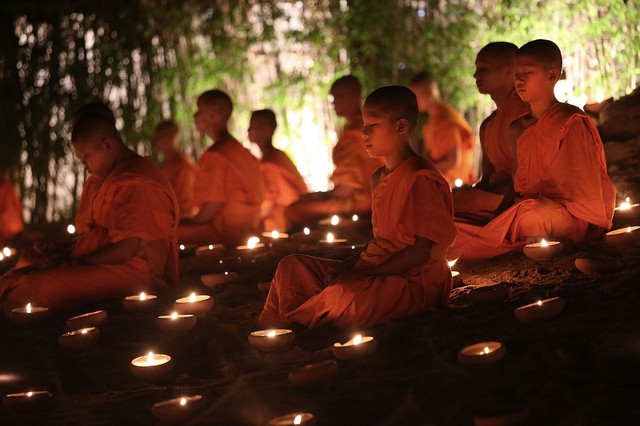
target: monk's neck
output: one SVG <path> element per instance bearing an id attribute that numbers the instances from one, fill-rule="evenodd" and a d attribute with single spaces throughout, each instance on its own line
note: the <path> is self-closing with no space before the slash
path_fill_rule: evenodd
<path id="1" fill-rule="evenodd" d="M 260 149 L 262 153 L 262 159 L 267 158 L 271 155 L 276 151 L 276 148 L 272 145 L 272 141 L 270 139 L 270 141 L 259 145 Z"/>
<path id="2" fill-rule="evenodd" d="M 400 150 L 384 156 L 385 170 L 389 173 L 411 156 L 415 155 L 415 152 L 411 148 L 408 143 L 404 145 L 401 150 Z"/>
<path id="3" fill-rule="evenodd" d="M 496 108 L 499 110 L 505 106 L 508 102 L 510 97 L 512 96 L 516 89 L 512 87 L 507 89 L 501 90 L 490 94 L 491 99 L 493 100 L 496 105 Z"/>
<path id="4" fill-rule="evenodd" d="M 530 102 L 531 110 L 531 116 L 536 120 L 540 118 L 550 107 L 559 102 L 553 95 L 552 97 L 536 101 Z"/>
<path id="5" fill-rule="evenodd" d="M 362 129 L 363 125 L 362 115 L 360 110 L 359 110 L 348 116 L 345 116 L 346 120 L 346 124 L 345 125 L 344 130 L 358 130 Z"/>
<path id="6" fill-rule="evenodd" d="M 233 138 L 227 129 L 228 128 L 225 128 L 218 131 L 213 131 L 209 133 L 209 137 L 216 143 L 224 142 L 225 141 Z"/>

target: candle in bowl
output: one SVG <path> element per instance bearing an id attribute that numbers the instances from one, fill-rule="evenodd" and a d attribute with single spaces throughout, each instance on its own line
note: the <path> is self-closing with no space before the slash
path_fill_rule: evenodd
<path id="1" fill-rule="evenodd" d="M 50 312 L 48 308 L 44 307 L 32 306 L 31 302 L 23 307 L 15 308 L 11 310 L 11 317 L 14 322 L 19 323 L 25 323 L 38 321 L 44 319 L 48 317 Z"/>
<path id="2" fill-rule="evenodd" d="M 41 408 L 49 403 L 52 397 L 50 392 L 42 390 L 33 390 L 25 392 L 9 394 L 5 395 L 3 399 L 3 403 L 6 409 L 10 410 L 19 411 L 33 410 L 34 409 Z"/>
<path id="3" fill-rule="evenodd" d="M 560 296 L 543 300 L 538 300 L 537 302 L 520 307 L 515 309 L 514 313 L 516 317 L 520 322 L 527 323 L 553 317 L 559 315 L 564 308 L 564 301 Z"/>
<path id="4" fill-rule="evenodd" d="M 623 266 L 621 261 L 619 259 L 610 257 L 600 257 L 596 258 L 576 258 L 574 263 L 577 269 L 586 274 L 590 274 L 612 272 L 619 270 Z"/>
<path id="5" fill-rule="evenodd" d="M 333 244 L 344 243 L 348 241 L 345 239 L 341 239 L 335 238 L 334 234 L 330 232 L 326 234 L 326 238 L 322 240 L 320 240 L 320 243 L 329 245 Z"/>
<path id="6" fill-rule="evenodd" d="M 236 281 L 238 278 L 238 274 L 235 272 L 230 272 L 226 271 L 221 273 L 207 274 L 201 276 L 201 280 L 202 284 L 211 289 L 221 284 Z"/>
<path id="7" fill-rule="evenodd" d="M 191 396 L 185 396 L 162 401 L 154 404 L 151 409 L 153 416 L 159 421 L 166 424 L 176 423 L 185 421 L 191 415 L 202 407 L 203 398 L 202 395 L 195 395 Z"/>
<path id="8" fill-rule="evenodd" d="M 175 312 L 169 315 L 161 315 L 156 318 L 156 325 L 159 330 L 177 333 L 185 332 L 190 330 L 197 324 L 197 317 L 192 314 L 179 314 Z"/>
<path id="9" fill-rule="evenodd" d="M 131 312 L 142 311 L 150 308 L 155 305 L 157 299 L 156 295 L 147 294 L 144 292 L 139 293 L 141 294 L 136 295 L 128 296 L 123 299 L 123 305 L 126 310 Z"/>
<path id="10" fill-rule="evenodd" d="M 197 247 L 195 251 L 195 255 L 199 257 L 211 257 L 220 255 L 224 249 L 224 244 L 210 244 L 209 245 L 201 246 Z"/>
<path id="11" fill-rule="evenodd" d="M 538 260 L 551 258 L 557 256 L 562 250 L 563 246 L 561 242 L 557 241 L 548 241 L 542 238 L 542 242 L 527 244 L 523 247 L 523 251 L 526 256 L 532 259 Z"/>
<path id="12" fill-rule="evenodd" d="M 453 259 L 455 260 L 449 261 L 447 262 L 449 267 L 451 270 L 452 277 L 453 281 L 453 285 L 454 287 L 458 286 L 462 282 L 462 278 L 459 272 L 451 269 L 456 263 L 458 259 Z"/>
<path id="13" fill-rule="evenodd" d="M 130 371 L 132 375 L 140 379 L 149 380 L 160 378 L 167 375 L 173 369 L 173 363 L 171 357 L 165 354 L 154 354 L 153 352 L 149 352 L 148 354 L 134 358 L 130 364 Z"/>
<path id="14" fill-rule="evenodd" d="M 340 217 L 337 215 L 333 215 L 329 218 L 326 218 L 319 221 L 318 224 L 321 225 L 328 225 L 337 226 L 341 221 Z"/>
<path id="15" fill-rule="evenodd" d="M 66 320 L 66 327 L 70 330 L 77 330 L 82 328 L 93 327 L 98 327 L 106 322 L 108 317 L 106 312 L 103 310 L 99 310 L 72 317 Z"/>
<path id="16" fill-rule="evenodd" d="M 263 237 L 270 238 L 274 240 L 283 239 L 287 239 L 289 238 L 289 234 L 275 230 L 274 230 L 270 232 L 263 232 L 262 235 Z"/>
<path id="17" fill-rule="evenodd" d="M 313 414 L 309 413 L 294 413 L 281 416 L 272 419 L 268 422 L 268 426 L 295 426 L 299 425 L 310 426 L 315 425 L 315 418 Z"/>
<path id="18" fill-rule="evenodd" d="M 305 366 L 295 368 L 289 373 L 288 378 L 294 385 L 299 385 L 304 386 L 309 385 L 322 384 L 328 382 L 337 375 L 337 362 L 334 360 L 325 360 L 305 365 Z"/>
<path id="19" fill-rule="evenodd" d="M 459 351 L 458 356 L 459 361 L 464 364 L 491 364 L 495 363 L 504 357 L 506 350 L 505 346 L 499 342 L 491 341 L 489 342 L 482 342 L 465 347 Z"/>
<path id="20" fill-rule="evenodd" d="M 88 327 L 64 333 L 59 337 L 59 344 L 66 349 L 75 350 L 84 350 L 90 347 L 100 335 L 99 329 L 95 327 Z"/>
<path id="21" fill-rule="evenodd" d="M 257 249 L 261 249 L 265 248 L 265 244 L 260 242 L 260 238 L 253 236 L 248 239 L 246 245 L 241 245 L 236 247 L 236 250 L 241 251 L 249 251 L 254 253 L 260 251 Z"/>
<path id="22" fill-rule="evenodd" d="M 288 346 L 295 340 L 295 334 L 292 330 L 286 329 L 269 329 L 267 330 L 262 330 L 251 332 L 248 336 L 248 340 L 251 345 L 257 349 L 266 352 L 270 352 L 279 350 Z"/>
<path id="23" fill-rule="evenodd" d="M 185 314 L 204 315 L 213 308 L 214 300 L 210 295 L 197 295 L 191 292 L 190 296 L 177 299 L 174 304 L 174 310 L 180 314 Z"/>
<path id="24" fill-rule="evenodd" d="M 332 354 L 339 359 L 354 359 L 366 356 L 375 352 L 377 344 L 376 340 L 370 336 L 366 336 L 356 335 L 350 340 L 343 344 L 339 343 L 334 343 L 331 349 Z"/>
<path id="25" fill-rule="evenodd" d="M 606 233 L 605 238 L 606 243 L 611 246 L 618 247 L 626 246 L 634 244 L 640 241 L 640 226 L 629 226 L 629 227 L 617 229 Z"/>
<path id="26" fill-rule="evenodd" d="M 626 197 L 625 201 L 620 204 L 619 206 L 615 208 L 615 212 L 619 212 L 623 213 L 632 211 L 637 208 L 640 204 L 636 203 L 633 203 L 630 198 L 631 197 Z"/>
<path id="27" fill-rule="evenodd" d="M 16 249 L 9 247 L 4 247 L 1 252 L 0 254 L 2 257 L 2 259 L 9 258 L 15 255 L 17 251 L 16 250 Z"/>

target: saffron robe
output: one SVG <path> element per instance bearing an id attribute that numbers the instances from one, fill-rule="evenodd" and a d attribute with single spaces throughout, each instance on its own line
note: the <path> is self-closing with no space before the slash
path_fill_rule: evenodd
<path id="1" fill-rule="evenodd" d="M 601 140 L 592 122 L 586 114 L 579 109 L 568 104 L 556 103 L 543 113 L 536 123 L 525 129 L 516 141 L 516 170 L 513 178 L 514 188 L 519 195 L 517 202 L 483 227 L 457 222 L 458 235 L 451 249 L 452 255 L 467 259 L 491 258 L 508 252 L 525 244 L 526 240 L 534 237 L 561 238 L 578 241 L 597 236 L 611 227 L 615 201 L 615 189 L 607 174 L 605 156 Z"/>
<path id="2" fill-rule="evenodd" d="M 284 213 L 286 207 L 298 200 L 301 195 L 308 192 L 304 180 L 294 164 L 288 156 L 282 151 L 274 148 L 267 153 L 262 159 L 261 164 L 261 169 L 265 180 L 266 190 L 265 200 L 262 204 L 261 214 L 264 231 L 270 231 L 274 230 L 283 231 L 287 229 L 287 225 Z"/>
<path id="3" fill-rule="evenodd" d="M 79 236 L 71 255 L 72 261 L 57 267 L 16 269 L 5 274 L 0 280 L 0 300 L 5 308 L 29 303 L 58 310 L 88 303 L 95 303 L 145 291 L 161 290 L 178 280 L 178 254 L 175 231 L 179 218 L 177 203 L 173 192 L 165 178 L 150 158 L 137 156 L 121 161 L 104 179 L 90 175 L 84 186 L 75 223 Z M 103 247 L 130 238 L 138 238 L 142 240 L 139 253 L 134 257 L 120 264 L 84 264 L 73 261 L 98 250 Z"/>
<path id="4" fill-rule="evenodd" d="M 260 228 L 260 208 L 265 196 L 265 183 L 260 167 L 260 161 L 237 141 L 233 138 L 216 143 L 206 151 L 200 160 L 199 167 L 194 188 L 194 205 L 198 209 L 208 202 L 222 203 L 222 207 L 209 224 L 192 228 L 192 232 L 182 233 L 183 229 L 178 230 L 183 243 L 207 244 L 215 242 L 230 243 L 238 243 L 245 240 L 249 235 L 258 232 Z"/>
<path id="5" fill-rule="evenodd" d="M 417 236 L 428 239 L 434 243 L 429 260 L 401 275 L 365 276 L 327 286 L 323 282 L 337 261 L 302 255 L 292 255 L 285 258 L 278 265 L 259 323 L 264 326 L 296 322 L 312 328 L 329 323 L 344 327 L 362 327 L 376 324 L 447 304 L 452 286 L 451 273 L 446 260 L 447 247 L 453 242 L 456 232 L 452 216 L 452 201 L 449 186 L 431 162 L 416 155 L 407 159 L 382 179 L 373 192 L 373 214 L 372 218 L 374 238 L 360 255 L 363 261 L 372 265 L 382 264 L 403 249 L 414 244 Z"/>
<path id="6" fill-rule="evenodd" d="M 22 218 L 22 207 L 12 184 L 3 173 L 0 173 L 0 244 L 4 245 L 14 238 L 15 236 L 23 230 L 24 226 Z"/>
<path id="7" fill-rule="evenodd" d="M 424 125 L 422 131 L 423 139 L 429 158 L 436 162 L 440 160 L 453 150 L 459 150 L 458 160 L 456 165 L 446 170 L 439 170 L 453 188 L 456 179 L 461 179 L 464 184 L 473 184 L 476 180 L 477 174 L 475 170 L 474 163 L 475 137 L 471 128 L 462 115 L 451 106 L 446 104 L 440 104 L 430 116 Z"/>
<path id="8" fill-rule="evenodd" d="M 193 188 L 196 178 L 198 168 L 194 161 L 183 153 L 180 153 L 175 160 L 163 163 L 160 168 L 173 189 L 177 199 L 180 211 L 180 216 L 184 218 L 193 216 L 194 212 L 193 201 Z"/>

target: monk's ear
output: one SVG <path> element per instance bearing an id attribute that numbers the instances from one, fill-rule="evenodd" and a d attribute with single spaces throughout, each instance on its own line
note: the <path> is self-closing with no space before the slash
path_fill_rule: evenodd
<path id="1" fill-rule="evenodd" d="M 102 138 L 101 142 L 107 151 L 111 151 L 113 149 L 115 142 L 116 141 L 110 138 Z"/>
<path id="2" fill-rule="evenodd" d="M 403 134 L 411 131 L 408 129 L 410 128 L 408 120 L 404 118 L 401 118 L 397 120 L 397 133 L 399 134 Z"/>
<path id="3" fill-rule="evenodd" d="M 558 68 L 552 67 L 554 68 L 550 68 L 549 73 L 549 79 L 552 81 L 557 82 L 559 79 L 560 75 L 560 71 Z"/>

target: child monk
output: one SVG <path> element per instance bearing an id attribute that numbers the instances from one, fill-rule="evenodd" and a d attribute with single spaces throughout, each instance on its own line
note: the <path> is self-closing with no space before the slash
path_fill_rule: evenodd
<path id="1" fill-rule="evenodd" d="M 266 186 L 266 196 L 261 208 L 261 217 L 264 231 L 283 231 L 287 229 L 287 224 L 284 213 L 286 207 L 297 200 L 302 195 L 308 192 L 305 182 L 294 164 L 286 153 L 273 146 L 273 136 L 277 127 L 276 114 L 269 108 L 252 112 L 248 132 L 248 136 L 250 141 L 258 145 L 262 153 L 261 166 Z"/>
<path id="2" fill-rule="evenodd" d="M 346 119 L 346 123 L 332 152 L 332 157 L 335 167 L 331 180 L 334 186 L 331 191 L 311 193 L 300 197 L 298 201 L 292 204 L 285 210 L 285 214 L 291 226 L 296 227 L 306 224 L 310 224 L 334 214 L 369 214 L 371 207 L 370 180 L 371 175 L 382 163 L 377 159 L 369 157 L 362 143 L 361 135 L 362 127 L 362 115 L 361 108 L 362 88 L 358 79 L 354 76 L 348 75 L 335 80 L 330 90 L 336 115 Z"/>
<path id="3" fill-rule="evenodd" d="M 548 40 L 534 40 L 521 47 L 515 56 L 515 86 L 521 99 L 530 104 L 531 113 L 513 122 L 510 128 L 514 154 L 515 172 L 513 178 L 514 188 L 518 196 L 516 203 L 483 227 L 457 222 L 458 236 L 451 251 L 456 256 L 469 259 L 490 258 L 507 252 L 524 244 L 528 239 L 545 237 L 580 241 L 597 236 L 611 227 L 615 200 L 615 189 L 608 176 L 602 142 L 592 122 L 584 112 L 576 107 L 558 102 L 553 92 L 562 68 L 562 55 L 556 44 Z"/>
<path id="4" fill-rule="evenodd" d="M 410 83 L 410 88 L 416 95 L 420 111 L 428 113 L 428 118 L 423 127 L 422 132 L 423 140 L 428 156 L 438 168 L 452 188 L 458 179 L 464 184 L 473 184 L 476 180 L 476 174 L 473 163 L 475 144 L 473 132 L 470 126 L 458 111 L 441 100 L 438 86 L 432 75 L 424 71 L 414 76 Z"/>
<path id="5" fill-rule="evenodd" d="M 481 124 L 479 134 L 482 151 L 481 178 L 473 187 L 464 187 L 459 190 L 454 190 L 454 208 L 457 219 L 481 218 L 485 223 L 496 214 L 495 210 L 502 211 L 513 203 L 514 194 L 512 180 L 513 157 L 509 137 L 509 130 L 511 123 L 530 112 L 529 104 L 522 101 L 515 90 L 513 62 L 518 49 L 516 45 L 506 42 L 494 42 L 488 44 L 481 49 L 476 58 L 476 69 L 474 76 L 480 94 L 489 94 L 497 108 Z"/>
<path id="6" fill-rule="evenodd" d="M 175 193 L 180 209 L 181 218 L 193 216 L 193 186 L 195 181 L 197 170 L 197 166 L 192 159 L 179 150 L 180 132 L 179 126 L 174 121 L 163 121 L 155 129 L 152 143 L 154 150 L 162 154 L 163 160 L 160 169 L 168 180 Z"/>
<path id="7" fill-rule="evenodd" d="M 125 146 L 111 119 L 102 113 L 86 112 L 76 117 L 72 133 L 72 142 L 77 156 L 91 175 L 85 182 L 76 220 L 79 237 L 73 248 L 69 261 L 54 267 L 32 266 L 11 271 L 0 278 L 0 302 L 3 308 L 30 303 L 58 310 L 88 303 L 95 303 L 144 291 L 158 291 L 177 281 L 177 249 L 175 230 L 179 218 L 175 197 L 167 181 L 149 157 L 141 157 Z"/>
<path id="8" fill-rule="evenodd" d="M 22 218 L 22 207 L 14 189 L 13 185 L 4 172 L 0 172 L 0 245 L 4 246 L 12 240 L 23 230 L 24 226 Z"/>
<path id="9" fill-rule="evenodd" d="M 364 128 L 362 135 L 366 149 L 371 156 L 383 158 L 385 165 L 374 173 L 371 180 L 373 195 L 372 217 L 374 237 L 362 253 L 344 261 L 321 259 L 304 255 L 292 255 L 283 259 L 278 266 L 259 323 L 264 326 L 284 325 L 295 322 L 310 327 L 331 323 L 343 327 L 363 327 L 383 322 L 447 304 L 452 284 L 451 273 L 446 260 L 447 247 L 453 242 L 456 233 L 452 215 L 452 201 L 449 186 L 437 169 L 429 160 L 419 156 L 410 148 L 410 134 L 415 126 L 418 112 L 415 95 L 403 85 L 378 88 L 367 97 L 364 107 Z"/>
<path id="10" fill-rule="evenodd" d="M 195 115 L 196 128 L 211 138 L 215 142 L 201 157 L 194 187 L 194 205 L 198 211 L 192 218 L 182 219 L 178 228 L 178 239 L 181 243 L 204 244 L 219 242 L 233 245 L 247 240 L 248 236 L 259 231 L 260 208 L 265 196 L 264 180 L 260 168 L 260 162 L 229 133 L 228 126 L 233 107 L 230 97 L 223 91 L 215 89 L 204 92 L 199 97 L 197 103 L 198 109 Z"/>

